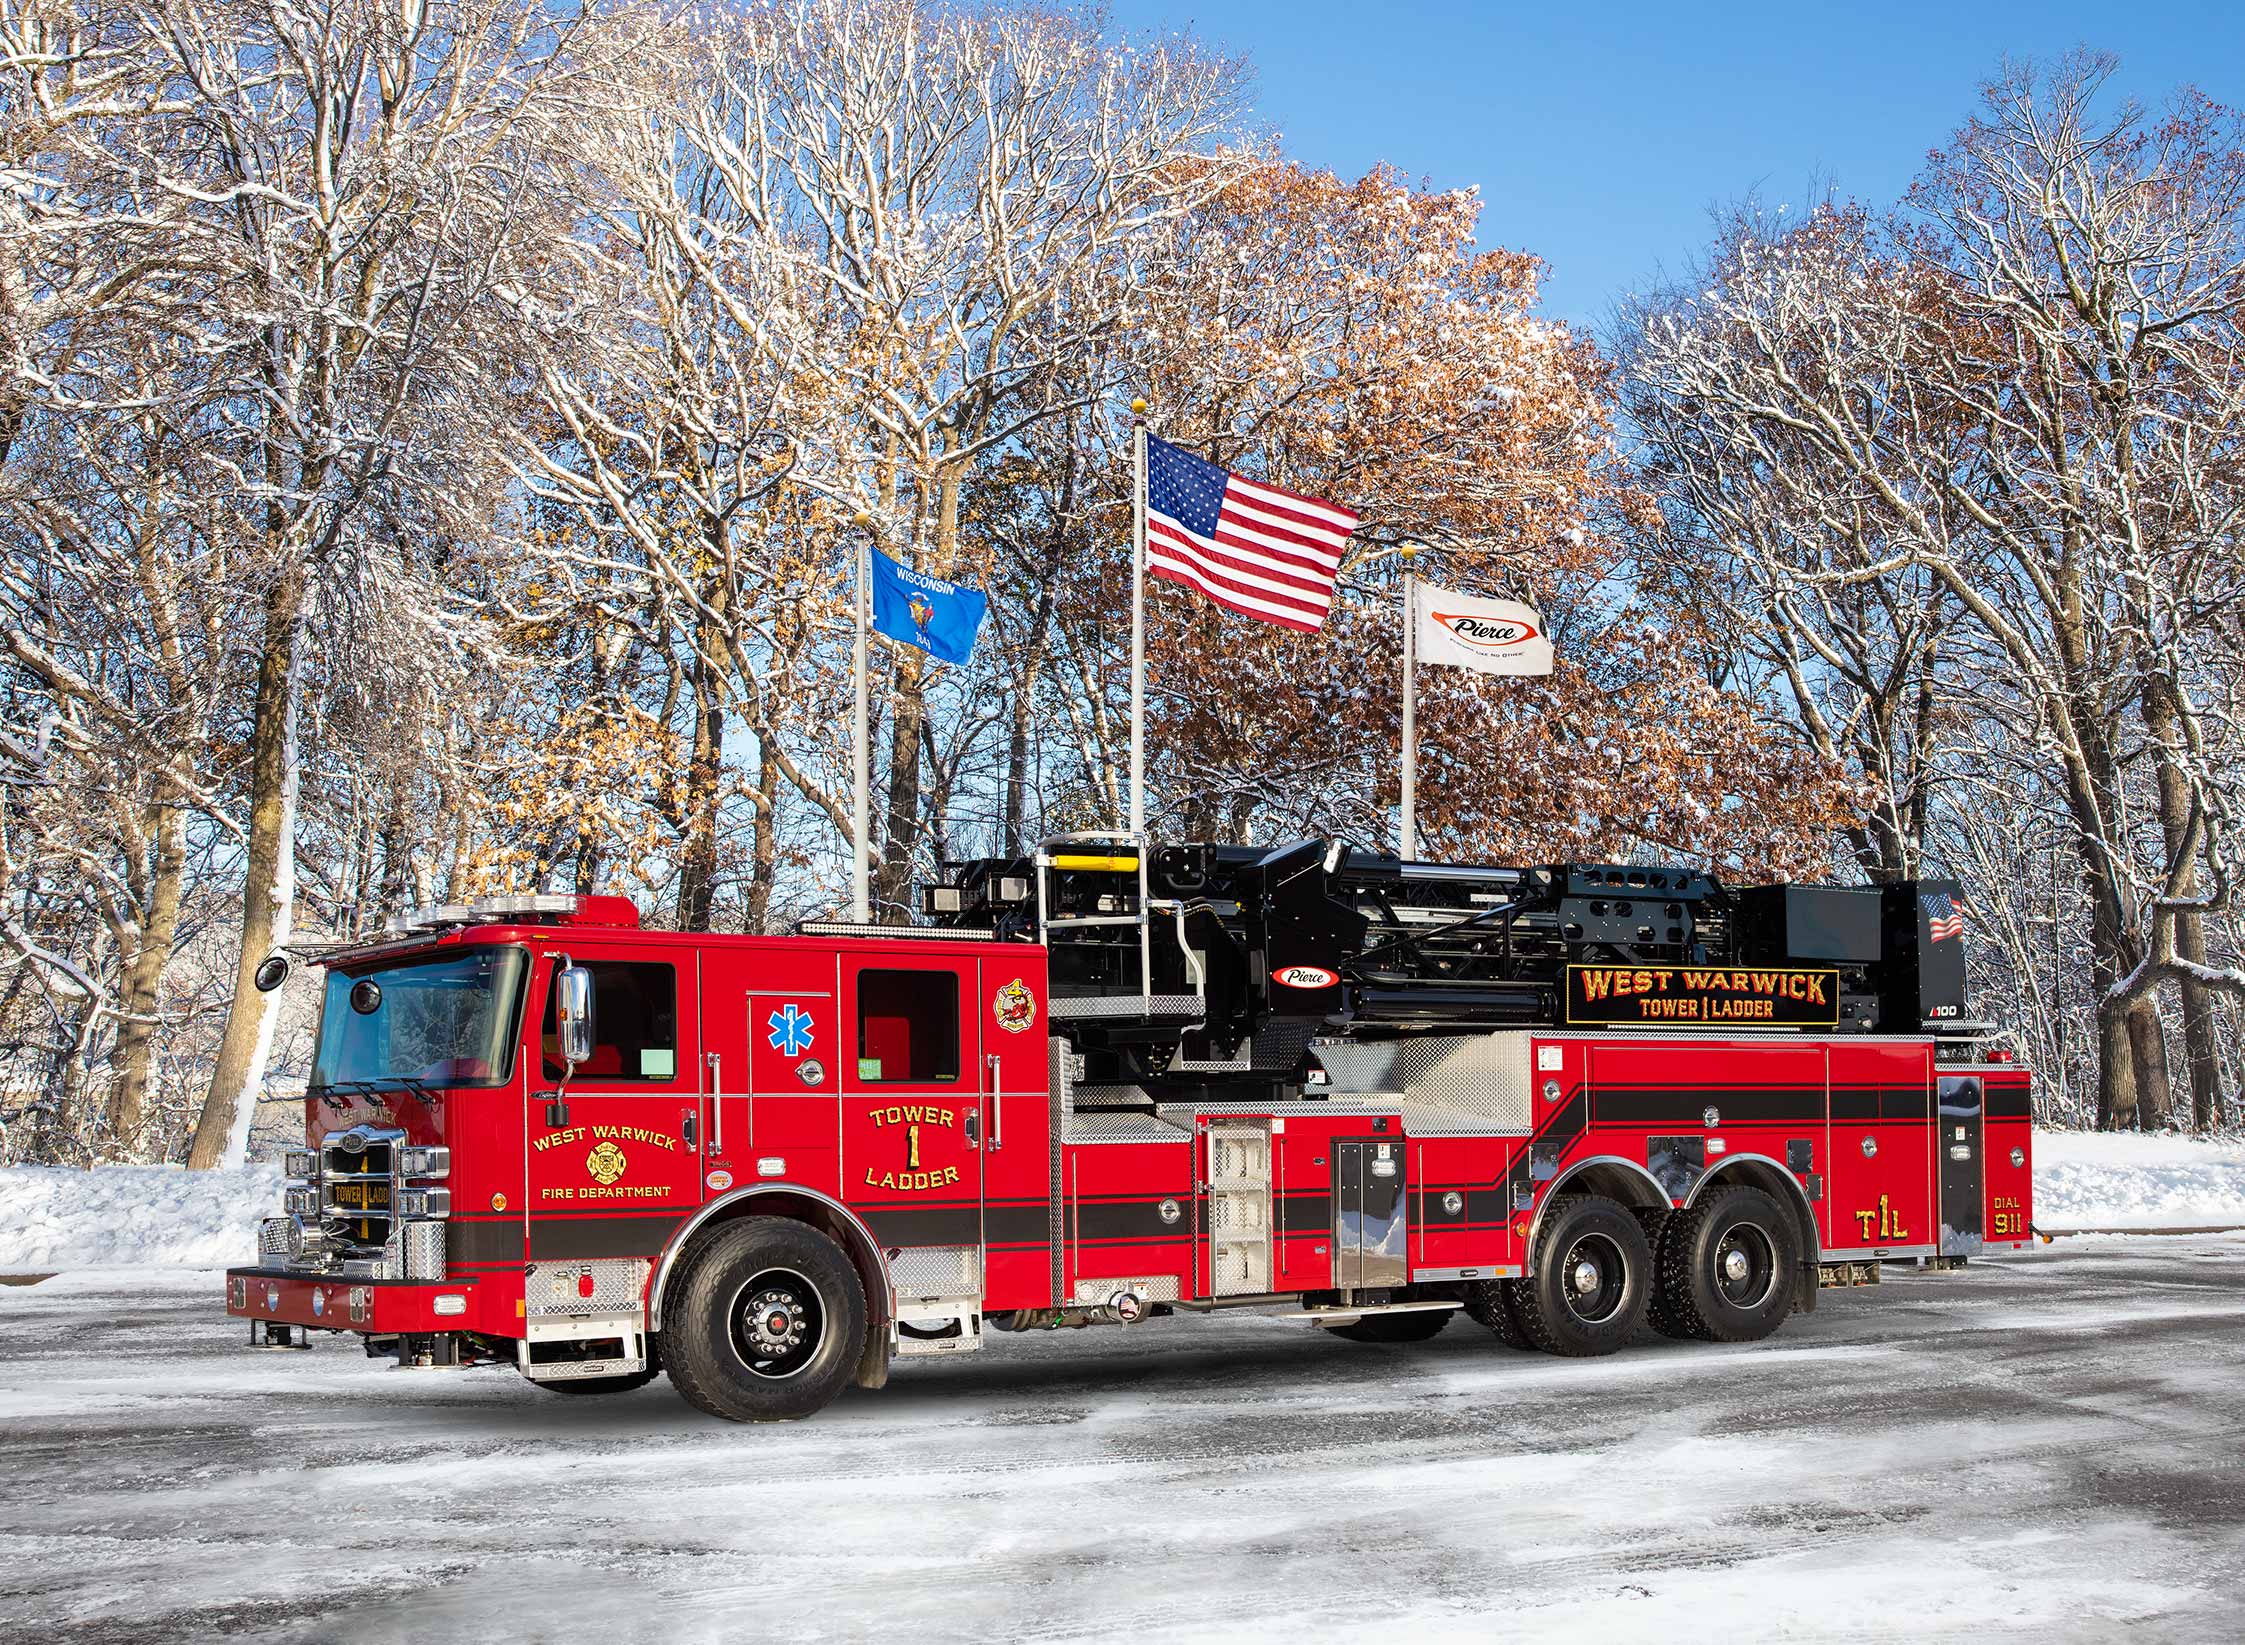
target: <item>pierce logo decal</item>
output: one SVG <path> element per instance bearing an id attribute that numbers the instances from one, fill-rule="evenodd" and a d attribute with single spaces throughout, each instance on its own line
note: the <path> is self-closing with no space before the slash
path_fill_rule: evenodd
<path id="1" fill-rule="evenodd" d="M 1011 1033 L 1022 1033 L 1032 1027 L 1036 1019 L 1036 1000 L 1021 978 L 1017 977 L 998 990 L 993 1001 L 995 1020 L 1001 1030 Z"/>
<path id="2" fill-rule="evenodd" d="M 1468 614 L 1448 614 L 1437 611 L 1432 614 L 1434 621 L 1446 628 L 1462 644 L 1470 649 L 1489 654 L 1501 654 L 1542 638 L 1535 626 L 1524 621 L 1492 619 Z"/>
<path id="3" fill-rule="evenodd" d="M 1272 980 L 1281 986 L 1297 989 L 1314 990 L 1332 987 L 1339 981 L 1337 974 L 1325 968 L 1307 965 L 1291 965 L 1277 968 L 1272 973 Z"/>

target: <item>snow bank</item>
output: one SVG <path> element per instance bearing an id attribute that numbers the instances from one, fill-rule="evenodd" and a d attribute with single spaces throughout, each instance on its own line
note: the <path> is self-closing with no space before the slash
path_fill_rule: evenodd
<path id="1" fill-rule="evenodd" d="M 90 1171 L 25 1167 L 0 1169 L 0 1273 L 153 1266 L 209 1269 L 255 1259 L 257 1222 L 277 1210 L 281 1178 L 277 1165 L 198 1173 L 165 1167 L 105 1167 Z M 2035 1221 L 2044 1228 L 2245 1225 L 2245 1140 L 2042 1131 L 2035 1138 Z"/>
<path id="2" fill-rule="evenodd" d="M 258 1221 L 276 1211 L 282 1179 L 277 1164 L 193 1173 L 176 1167 L 113 1166 L 87 1170 L 29 1167 L 0 1168 L 0 1272 L 40 1272 L 77 1268 L 160 1265 L 209 1269 L 255 1260 Z"/>
<path id="3" fill-rule="evenodd" d="M 2034 1138 L 2034 1221 L 2044 1229 L 2086 1227 L 2137 1228 L 2245 1225 L 2245 1141 L 2175 1135 L 2038 1131 Z"/>

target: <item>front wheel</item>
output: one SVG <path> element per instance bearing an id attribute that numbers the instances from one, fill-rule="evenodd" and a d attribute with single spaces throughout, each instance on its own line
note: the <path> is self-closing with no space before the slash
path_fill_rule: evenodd
<path id="1" fill-rule="evenodd" d="M 761 1217 L 742 1220 L 718 1233 L 698 1255 L 673 1310 L 667 1313 L 663 1344 L 667 1369 L 683 1397 L 705 1412 L 736 1422 L 786 1421 L 816 1413 L 852 1382 L 870 1323 L 863 1285 L 849 1256 L 825 1233 L 790 1219 Z"/>
<path id="2" fill-rule="evenodd" d="M 1588 1357 L 1613 1353 L 1630 1338 L 1644 1318 L 1652 1290 L 1652 1253 L 1641 1223 L 1629 1209 L 1601 1195 L 1563 1196 L 1552 1205 L 1532 1251 L 1530 1273 L 1509 1291 L 1520 1328 L 1539 1349 L 1570 1357 Z"/>

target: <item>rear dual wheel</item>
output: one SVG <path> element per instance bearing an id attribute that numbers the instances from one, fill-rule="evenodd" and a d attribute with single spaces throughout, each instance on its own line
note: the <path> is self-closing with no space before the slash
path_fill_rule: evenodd
<path id="1" fill-rule="evenodd" d="M 1715 1190 L 1695 1205 L 1667 1217 L 1658 1246 L 1659 1299 L 1652 1321 L 1663 1333 L 1680 1339 L 1736 1343 L 1760 1340 L 1772 1334 L 1792 1311 L 1792 1280 L 1801 1258 L 1798 1234 L 1791 1217 L 1769 1192 L 1740 1184 Z"/>
<path id="2" fill-rule="evenodd" d="M 1643 1227 L 1631 1210 L 1602 1195 L 1563 1196 L 1554 1201 L 1536 1238 L 1526 1278 L 1508 1283 L 1507 1298 L 1522 1335 L 1536 1348 L 1570 1358 L 1611 1354 L 1629 1340 L 1643 1320 L 1653 1293 L 1653 1252 Z"/>

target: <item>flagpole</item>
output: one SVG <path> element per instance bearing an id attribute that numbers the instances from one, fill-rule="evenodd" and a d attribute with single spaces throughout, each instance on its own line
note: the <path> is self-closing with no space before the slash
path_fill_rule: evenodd
<path id="1" fill-rule="evenodd" d="M 1416 631 L 1415 562 L 1418 545 L 1405 543 L 1400 550 L 1405 565 L 1402 586 L 1403 610 L 1403 673 L 1400 855 L 1404 861 L 1416 860 L 1417 849 L 1416 808 L 1416 754 L 1415 695 Z"/>
<path id="2" fill-rule="evenodd" d="M 1133 428 L 1132 603 L 1130 701 L 1129 833 L 1136 838 L 1144 832 L 1144 584 L 1146 555 L 1147 455 L 1145 417 L 1148 402 L 1139 398 L 1132 401 Z"/>
<path id="3" fill-rule="evenodd" d="M 871 514 L 861 511 L 852 518 L 856 528 L 853 585 L 854 638 L 853 643 L 852 778 L 853 853 L 851 887 L 851 920 L 858 924 L 870 924 L 869 759 L 868 653 L 867 612 L 870 569 L 866 551 L 873 524 Z"/>

